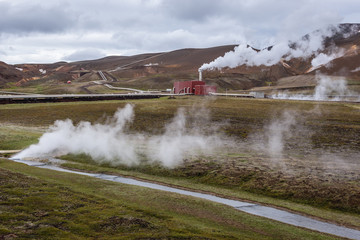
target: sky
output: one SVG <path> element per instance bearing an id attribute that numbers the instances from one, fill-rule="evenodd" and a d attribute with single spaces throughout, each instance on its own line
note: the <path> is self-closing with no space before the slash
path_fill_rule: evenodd
<path id="1" fill-rule="evenodd" d="M 73 61 L 95 59 L 111 55 L 122 55 L 126 56 L 144 53 L 168 51 L 185 48 L 202 48 L 232 44 L 249 44 L 255 47 L 262 48 L 285 40 L 293 40 L 305 34 L 329 24 L 348 23 L 360 23 L 360 0 L 298 0 L 294 1 L 284 0 L 104 0 L 100 1 L 84 0 L 0 0 L 0 60 L 10 64 L 25 63 L 51 63 L 61 61 Z"/>

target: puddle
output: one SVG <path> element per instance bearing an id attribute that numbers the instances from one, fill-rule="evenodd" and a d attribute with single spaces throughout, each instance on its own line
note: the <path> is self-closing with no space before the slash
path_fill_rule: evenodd
<path id="1" fill-rule="evenodd" d="M 17 159 L 11 159 L 11 160 L 32 166 L 59 171 L 83 175 L 120 183 L 139 186 L 158 190 L 176 193 L 208 200 L 233 207 L 238 210 L 251 214 L 278 221 L 284 223 L 317 231 L 334 235 L 347 238 L 360 240 L 360 231 L 344 227 L 334 224 L 324 222 L 307 217 L 274 208 L 246 202 L 228 199 L 212 195 L 174 188 L 158 184 L 141 181 L 129 178 L 121 177 L 113 175 L 89 173 L 64 169 L 60 167 L 46 163 Z M 56 163 L 56 158 L 51 161 Z"/>

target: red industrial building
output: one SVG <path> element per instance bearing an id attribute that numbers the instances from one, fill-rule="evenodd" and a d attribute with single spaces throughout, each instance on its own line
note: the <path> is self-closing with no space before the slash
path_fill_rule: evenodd
<path id="1" fill-rule="evenodd" d="M 215 93 L 217 89 L 216 90 L 216 86 L 212 86 L 206 85 L 204 81 L 184 81 L 180 82 L 175 82 L 174 84 L 174 88 L 173 90 L 174 94 L 185 94 L 204 95 L 209 95 L 210 91 L 211 92 Z"/>
<path id="2" fill-rule="evenodd" d="M 195 88 L 195 95 L 209 95 L 211 93 L 216 93 L 216 89 L 217 90 L 216 86 L 204 85 L 196 85 Z"/>

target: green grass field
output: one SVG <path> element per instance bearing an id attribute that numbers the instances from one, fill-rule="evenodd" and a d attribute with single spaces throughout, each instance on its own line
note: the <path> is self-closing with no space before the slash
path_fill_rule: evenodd
<path id="1" fill-rule="evenodd" d="M 329 236 L 309 231 L 242 213 L 229 207 L 198 199 L 137 187 L 103 181 L 87 177 L 35 168 L 5 160 L 0 159 L 1 190 L 0 236 L 5 239 L 133 239 L 333 239 Z"/>
<path id="2" fill-rule="evenodd" d="M 89 121 L 93 123 L 104 123 L 119 108 L 124 107 L 128 102 L 135 106 L 135 117 L 127 132 L 133 133 L 160 134 L 164 132 L 164 127 L 173 117 L 179 107 L 183 107 L 190 113 L 206 107 L 210 112 L 210 120 L 205 124 L 218 126 L 218 131 L 233 143 L 231 148 L 218 151 L 210 156 L 198 156 L 192 159 L 185 159 L 184 163 L 172 169 L 165 168 L 158 164 L 150 164 L 146 163 L 129 167 L 123 164 L 115 165 L 105 161 L 98 161 L 87 156 L 71 154 L 61 157 L 69 161 L 63 166 L 87 171 L 102 172 L 130 176 L 213 193 L 225 196 L 273 205 L 360 229 L 360 182 L 359 178 L 360 166 L 358 157 L 360 150 L 360 104 L 352 103 L 283 101 L 227 98 L 180 97 L 175 99 L 164 98 L 152 100 L 90 102 L 0 105 L 0 150 L 24 148 L 37 140 L 55 120 L 72 119 L 75 124 L 81 121 Z M 246 226 L 246 230 L 233 231 L 229 225 L 233 220 L 224 220 L 226 227 L 219 230 L 223 235 L 202 235 L 211 232 L 207 229 L 217 229 L 209 222 L 203 223 L 204 229 L 198 226 L 191 228 L 192 224 L 188 217 L 180 216 L 184 225 L 181 229 L 186 229 L 182 236 L 217 238 L 241 238 L 260 239 L 264 238 L 289 239 L 308 239 L 302 231 L 292 237 L 287 235 L 277 238 L 278 231 L 270 226 L 262 236 L 262 231 Z M 263 140 L 268 124 L 281 117 L 284 112 L 295 112 L 296 123 L 293 127 L 293 134 L 285 139 L 284 152 L 276 161 L 262 147 L 254 147 L 254 142 Z M 6 162 L 0 166 L 13 172 L 17 168 Z M 84 192 L 80 186 L 74 188 L 69 185 L 67 189 Z M 167 228 L 167 234 L 153 236 L 176 236 Z M 188 214 L 197 211 L 179 207 Z M 148 237 L 153 230 L 145 229 L 144 234 Z M 124 221 L 129 224 L 130 219 L 125 220 L 114 218 L 115 222 Z M 188 229 L 200 229 L 198 233 L 190 233 Z M 165 209 L 166 214 L 172 214 L 174 209 Z M 59 180 L 51 185 L 55 187 L 64 180 Z M 135 217 L 151 223 L 148 218 Z M 159 224 L 166 224 L 165 220 L 158 220 Z M 21 172 L 24 176 L 29 176 L 29 172 Z M 31 177 L 40 178 L 35 172 Z M 190 115 L 189 119 L 195 121 L 194 116 Z M 158 201 L 159 206 L 165 202 Z M 134 208 L 139 207 L 135 201 Z M 4 225 L 4 229 L 12 228 Z M 45 170 L 31 170 L 36 172 Z M 41 181 L 48 181 L 42 177 Z"/>

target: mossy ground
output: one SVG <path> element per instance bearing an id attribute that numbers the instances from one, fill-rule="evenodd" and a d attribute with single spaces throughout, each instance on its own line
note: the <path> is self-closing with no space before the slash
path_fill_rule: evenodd
<path id="1" fill-rule="evenodd" d="M 336 239 L 326 235 L 305 230 L 236 211 L 232 208 L 207 201 L 165 192 L 104 181 L 97 179 L 66 173 L 62 173 L 27 166 L 7 160 L 0 159 L 1 202 L 0 215 L 0 239 L 7 239 Z"/>
<path id="2" fill-rule="evenodd" d="M 212 123 L 220 126 L 219 131 L 237 143 L 237 147 L 210 157 L 201 156 L 195 159 L 186 159 L 183 164 L 171 170 L 158 165 L 143 165 L 130 167 L 123 165 L 114 166 L 106 163 L 99 163 L 84 155 L 70 155 L 63 157 L 70 161 L 66 166 L 86 170 L 112 172 L 160 181 L 191 188 L 201 188 L 205 191 L 272 204 L 351 226 L 359 227 L 360 199 L 360 163 L 358 158 L 360 150 L 360 109 L 358 103 L 312 102 L 219 98 L 182 97 L 174 99 L 163 98 L 152 100 L 63 103 L 4 105 L 0 106 L 0 135 L 4 136 L 0 141 L 0 149 L 23 148 L 31 143 L 35 143 L 44 130 L 56 120 L 70 118 L 76 123 L 80 121 L 103 122 L 119 108 L 130 102 L 135 106 L 135 118 L 129 129 L 130 132 L 140 132 L 160 134 L 179 108 L 184 107 L 191 112 L 204 106 L 210 110 Z M 296 111 L 299 117 L 300 130 L 286 141 L 283 155 L 275 161 L 264 152 L 251 146 L 253 139 L 264 134 L 264 126 L 280 116 L 285 111 Z M 22 127 L 14 131 L 14 125 Z"/>

